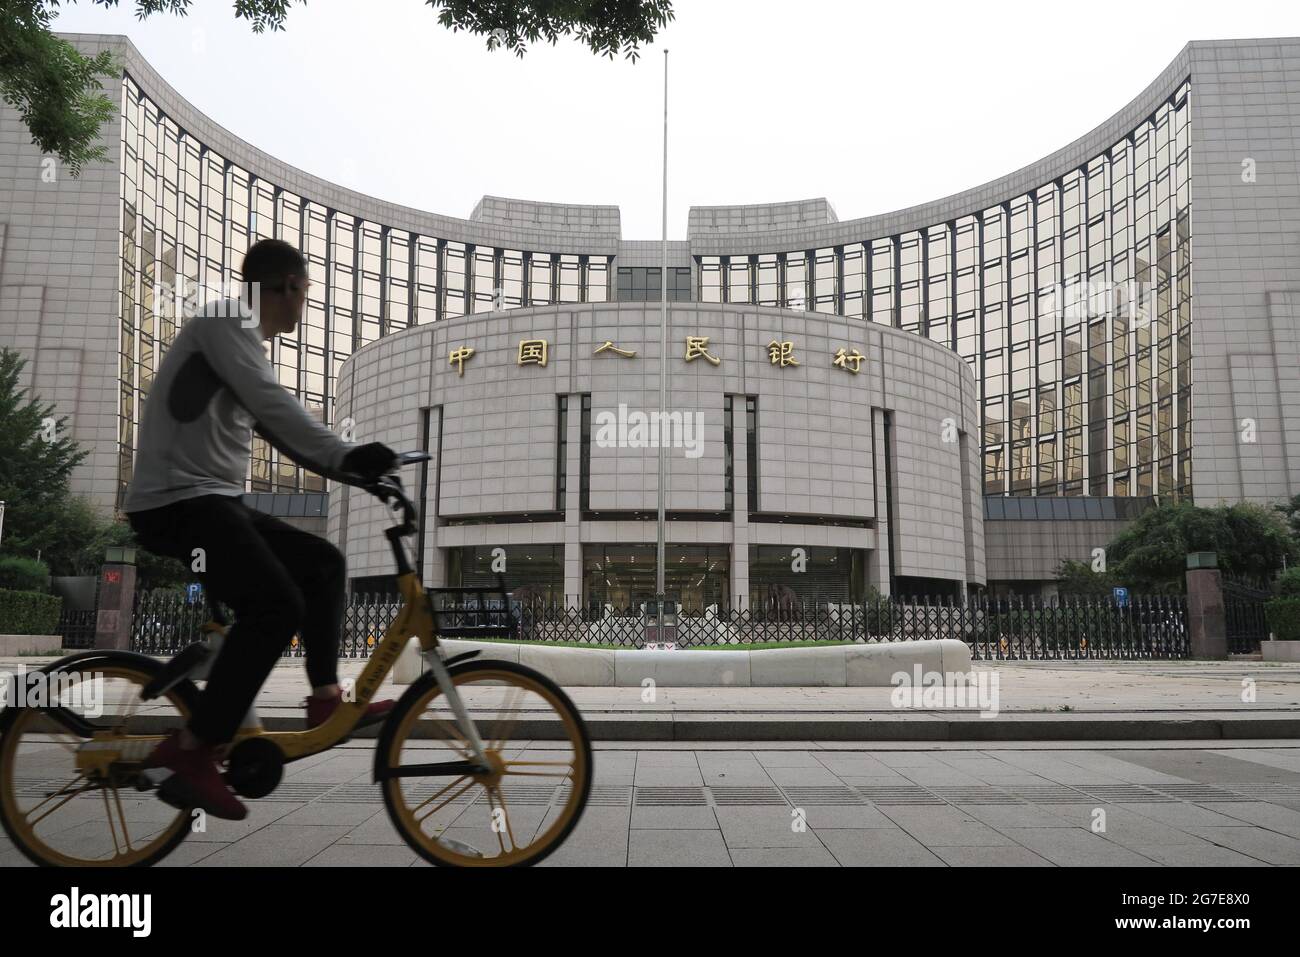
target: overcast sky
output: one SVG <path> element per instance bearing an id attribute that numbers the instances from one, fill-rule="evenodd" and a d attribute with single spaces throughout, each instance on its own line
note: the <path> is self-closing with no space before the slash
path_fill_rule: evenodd
<path id="1" fill-rule="evenodd" d="M 126 34 L 167 81 L 208 116 L 258 147 L 308 172 L 383 199 L 465 219 L 483 194 L 557 202 L 618 205 L 625 239 L 659 239 L 661 232 L 663 48 L 670 49 L 669 238 L 684 239 L 688 206 L 761 203 L 825 196 L 842 220 L 892 211 L 982 184 L 1049 154 L 1111 116 L 1146 86 L 1189 40 L 1300 35 L 1295 2 L 1167 2 L 881 3 L 856 0 L 675 0 L 676 18 L 636 63 L 600 59 L 571 39 L 536 47 L 521 60 L 503 51 L 487 53 L 484 38 L 446 31 L 420 0 L 315 0 L 292 8 L 285 33 L 255 36 L 225 0 L 199 0 L 189 15 L 135 21 L 133 0 L 108 10 L 84 0 L 58 14 L 56 30 Z"/>

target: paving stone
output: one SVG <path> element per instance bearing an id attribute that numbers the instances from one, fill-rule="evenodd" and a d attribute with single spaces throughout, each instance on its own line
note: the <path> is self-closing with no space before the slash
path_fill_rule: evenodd
<path id="1" fill-rule="evenodd" d="M 1191 867 L 1261 867 L 1270 866 L 1265 862 L 1227 848 L 1221 847 L 1199 838 L 1196 843 L 1172 845 L 1134 845 L 1131 849 L 1166 866 Z"/>
<path id="2" fill-rule="evenodd" d="M 932 852 L 950 866 L 994 867 L 1054 866 L 1051 862 L 1027 849 L 1016 845 L 977 847 L 975 846 L 934 847 Z"/>
<path id="3" fill-rule="evenodd" d="M 686 831 L 655 829 L 634 829 L 630 835 L 627 862 L 629 866 L 696 867 L 731 867 L 732 861 L 720 831 Z"/>
<path id="4" fill-rule="evenodd" d="M 197 866 L 296 866 L 302 864 L 333 844 L 349 831 L 346 826 L 292 826 L 272 824 L 261 829 L 255 834 L 230 845 L 198 862 Z"/>
<path id="5" fill-rule="evenodd" d="M 1294 838 L 1300 838 L 1300 811 L 1263 802 L 1215 802 L 1214 809 L 1224 815 Z"/>
<path id="6" fill-rule="evenodd" d="M 840 865 L 873 867 L 892 866 L 944 866 L 944 861 L 901 828 L 873 828 L 869 829 L 818 829 L 816 834 Z"/>
<path id="7" fill-rule="evenodd" d="M 945 806 L 890 806 L 881 808 L 883 814 L 927 847 L 932 848 L 944 846 L 978 846 L 1003 845 L 1015 843 L 1003 833 L 985 824 L 956 808 Z"/>
<path id="8" fill-rule="evenodd" d="M 1191 833 L 1208 841 L 1264 862 L 1276 865 L 1300 865 L 1300 841 L 1284 835 L 1254 827 L 1207 827 L 1196 826 L 1187 828 Z"/>
<path id="9" fill-rule="evenodd" d="M 769 807 L 718 807 L 715 812 L 721 829 L 729 849 L 750 848 L 806 847 L 817 845 L 817 839 L 811 830 L 796 831 L 792 826 L 794 819 L 791 808 L 783 805 L 774 805 Z"/>
<path id="10" fill-rule="evenodd" d="M 1059 866 L 1153 866 L 1154 862 L 1142 855 L 1103 838 L 1083 828 L 1003 828 L 1002 833 L 1042 857 Z"/>
<path id="11" fill-rule="evenodd" d="M 732 849 L 731 854 L 735 867 L 833 867 L 837 865 L 836 858 L 822 845 L 817 846 L 782 848 L 771 847 L 761 848 Z"/>
<path id="12" fill-rule="evenodd" d="M 719 825 L 713 808 L 708 806 L 696 807 L 661 807 L 637 805 L 632 808 L 630 827 L 634 829 L 718 830 Z"/>
<path id="13" fill-rule="evenodd" d="M 346 846 L 334 845 L 325 849 L 304 863 L 306 867 L 356 866 L 389 867 L 405 867 L 413 864 L 418 855 L 408 848 L 389 845 L 358 845 Z"/>
<path id="14" fill-rule="evenodd" d="M 359 825 L 374 818 L 378 814 L 388 817 L 382 806 L 371 803 L 338 803 L 315 801 L 291 812 L 280 819 L 278 823 L 290 825 Z"/>

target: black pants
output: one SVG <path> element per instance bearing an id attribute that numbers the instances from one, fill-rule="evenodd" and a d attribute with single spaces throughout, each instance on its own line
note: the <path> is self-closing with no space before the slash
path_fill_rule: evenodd
<path id="1" fill-rule="evenodd" d="M 220 744 L 230 741 L 259 691 L 295 633 L 302 634 L 308 676 L 313 687 L 337 683 L 338 647 L 345 605 L 346 570 L 344 556 L 329 542 L 245 506 L 238 498 L 210 494 L 128 516 L 141 545 L 149 551 L 179 559 L 187 568 L 196 569 L 200 555 L 205 569 L 198 572 L 210 597 L 232 608 L 236 619 L 214 664 L 190 725 L 191 732 L 207 744 Z"/>

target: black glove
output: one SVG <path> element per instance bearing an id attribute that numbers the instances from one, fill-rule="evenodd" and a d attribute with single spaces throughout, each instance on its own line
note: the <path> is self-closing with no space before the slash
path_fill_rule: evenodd
<path id="1" fill-rule="evenodd" d="M 344 457 L 341 467 L 343 471 L 358 475 L 367 480 L 372 481 L 391 471 L 397 462 L 397 454 L 382 443 L 374 442 L 353 447 Z"/>

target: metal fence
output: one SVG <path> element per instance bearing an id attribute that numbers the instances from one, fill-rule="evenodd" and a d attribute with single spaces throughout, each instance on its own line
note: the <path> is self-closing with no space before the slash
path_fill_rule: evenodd
<path id="1" fill-rule="evenodd" d="M 1264 604 L 1273 597 L 1272 590 L 1262 583 L 1224 577 L 1221 582 L 1225 616 L 1227 649 L 1230 654 L 1251 654 L 1260 652 L 1260 642 L 1267 639 L 1269 634 L 1264 611 Z"/>
<path id="2" fill-rule="evenodd" d="M 694 610 L 682 613 L 658 635 L 653 618 L 640 607 L 626 608 L 515 604 L 516 640 L 554 644 L 587 644 L 616 648 L 639 648 L 652 641 L 673 642 L 680 648 L 738 648 L 806 642 L 870 643 L 949 638 L 966 641 L 975 660 L 1048 659 L 1138 659 L 1183 658 L 1190 654 L 1185 598 L 1178 596 L 1132 597 L 1122 606 L 1108 596 L 1058 599 L 974 597 L 966 601 L 895 601 L 788 603 L 778 608 Z M 210 618 L 205 601 L 190 603 L 176 591 L 138 594 L 132 634 L 132 649 L 150 654 L 171 655 L 196 639 L 200 626 Z M 401 608 L 393 596 L 353 595 L 346 608 L 339 657 L 367 658 Z M 469 604 L 442 610 L 442 625 L 502 619 L 500 606 L 490 601 L 483 608 Z M 302 656 L 302 644 L 296 637 L 286 649 L 285 656 Z"/>
<path id="3" fill-rule="evenodd" d="M 735 647 L 796 642 L 843 642 L 870 643 L 952 638 L 967 642 L 975 659 L 1176 658 L 1189 656 L 1190 648 L 1186 624 L 1186 602 L 1181 596 L 1134 597 L 1121 607 L 1109 598 L 1067 598 L 1048 602 L 1037 598 L 897 601 L 790 604 L 778 609 L 707 609 L 701 613 L 679 615 L 675 624 L 666 624 L 662 638 L 656 634 L 654 622 L 637 609 L 618 610 L 607 606 L 595 614 L 587 610 L 548 607 L 520 609 L 519 638 L 526 641 L 587 643 L 617 647 L 638 647 L 647 641 L 670 641 L 683 648 Z"/>
<path id="4" fill-rule="evenodd" d="M 88 649 L 94 647 L 97 617 L 96 609 L 76 610 L 65 609 L 61 611 L 56 633 L 61 636 L 61 647 L 65 649 Z"/>

